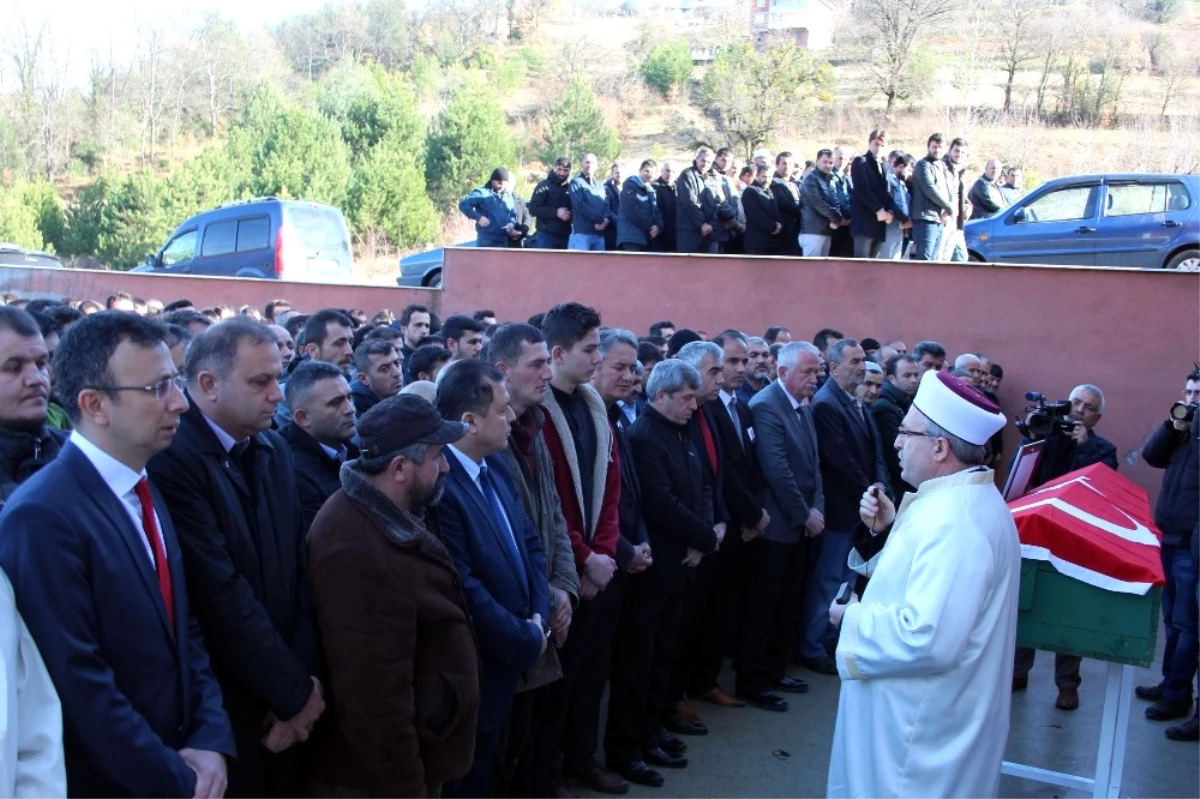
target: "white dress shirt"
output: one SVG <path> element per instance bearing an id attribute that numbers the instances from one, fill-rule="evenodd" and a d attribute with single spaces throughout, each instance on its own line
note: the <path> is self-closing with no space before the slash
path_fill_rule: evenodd
<path id="1" fill-rule="evenodd" d="M 115 459 L 81 434 L 78 430 L 71 432 L 69 439 L 88 459 L 97 471 L 104 482 L 123 505 L 139 535 L 153 569 L 155 565 L 154 553 L 143 527 L 141 503 L 135 491 L 136 486 L 140 480 L 146 476 L 146 471 L 136 472 Z M 160 532 L 162 527 L 155 509 L 155 522 Z M 162 539 L 164 553 L 166 553 L 165 535 Z"/>

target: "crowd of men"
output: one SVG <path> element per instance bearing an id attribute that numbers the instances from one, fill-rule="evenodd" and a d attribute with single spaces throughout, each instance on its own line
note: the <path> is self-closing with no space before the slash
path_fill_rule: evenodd
<path id="1" fill-rule="evenodd" d="M 969 145 L 964 139 L 930 135 L 924 156 L 888 149 L 889 132 L 879 129 L 870 132 L 866 151 L 854 157 L 843 147 L 819 150 L 811 161 L 785 151 L 756 150 L 751 163 L 742 166 L 731 148 L 699 148 L 691 165 L 676 175 L 673 163 L 644 160 L 636 173 L 625 178 L 622 164 L 612 163 L 607 180 L 599 173 L 596 155 L 584 155 L 579 174 L 571 177 L 571 160 L 560 157 L 527 202 L 513 193 L 513 176 L 506 168 L 495 169 L 487 183 L 460 201 L 460 210 L 476 224 L 477 246 L 558 249 L 867 258 L 966 261 L 967 255 L 962 229 L 966 220 L 990 217 L 1021 197 L 1022 169 L 992 157 L 974 180 L 966 174 Z"/>
<path id="2" fill-rule="evenodd" d="M 603 324 L 595 309 L 569 301 L 523 322 L 502 323 L 491 309 L 444 319 L 415 304 L 398 315 L 327 309 L 305 314 L 282 300 L 239 312 L 176 301 L 153 314 L 150 303 L 114 293 L 101 312 L 85 313 L 68 301 L 15 301 L 0 309 L 0 561 L 21 616 L 0 618 L 0 648 L 18 649 L 30 675 L 9 702 L 9 727 L 32 739 L 22 762 L 30 795 L 63 795 L 62 770 L 74 795 L 253 796 L 568 796 L 571 783 L 611 794 L 665 783 L 664 771 L 688 765 L 686 736 L 708 734 L 701 703 L 786 713 L 810 688 L 793 667 L 837 675 L 830 607 L 842 583 L 860 581 L 847 564 L 864 535 L 859 502 L 872 490 L 898 507 L 910 486 L 893 444 L 923 434 L 901 427 L 923 375 L 948 370 L 993 402 L 1005 372 L 983 354 L 965 352 L 950 362 L 941 343 L 849 338 L 827 327 L 805 342 L 778 326 L 760 337 L 730 329 L 711 336 L 658 321 L 645 336 Z M 1145 451 L 1146 462 L 1167 472 L 1155 519 L 1165 534 L 1167 655 L 1161 684 L 1138 689 L 1156 720 L 1188 716 L 1196 667 L 1197 421 L 1168 421 Z M 1083 384 L 1071 392 L 1073 432 L 1050 442 L 1038 483 L 1097 461 L 1117 467 L 1115 448 L 1094 431 L 1105 409 L 1101 389 Z M 1058 656 L 1059 708 L 1078 707 L 1078 660 Z M 1017 652 L 1013 690 L 1025 687 L 1033 652 Z M 1187 375 L 1185 402 L 1200 403 L 1200 370 Z M 1167 736 L 1196 741 L 1196 715 Z M 996 439 L 980 451 L 988 464 L 1002 457 Z M 720 683 L 726 657 L 732 658 L 734 683 Z"/>

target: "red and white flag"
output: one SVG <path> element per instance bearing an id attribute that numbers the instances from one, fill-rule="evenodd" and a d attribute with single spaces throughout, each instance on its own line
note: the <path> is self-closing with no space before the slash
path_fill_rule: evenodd
<path id="1" fill-rule="evenodd" d="M 1059 572 L 1088 584 L 1110 591 L 1143 595 L 1153 586 L 1161 586 L 1165 582 L 1161 560 L 1161 533 L 1153 524 L 1147 491 L 1105 465 L 1097 464 L 1071 473 L 1044 485 L 1009 503 L 1020 536 L 1023 558 L 1051 562 Z"/>

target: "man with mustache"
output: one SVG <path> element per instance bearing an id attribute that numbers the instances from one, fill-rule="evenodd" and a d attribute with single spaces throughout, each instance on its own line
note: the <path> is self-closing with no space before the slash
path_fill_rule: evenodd
<path id="1" fill-rule="evenodd" d="M 50 355 L 37 323 L 28 312 L 4 306 L 0 308 L 0 358 L 7 367 L 0 372 L 0 508 L 18 486 L 55 458 L 65 441 L 66 434 L 47 426 L 50 391 Z"/>
<path id="2" fill-rule="evenodd" d="M 467 425 L 444 420 L 424 398 L 401 394 L 381 401 L 357 421 L 362 456 L 341 466 L 341 486 L 317 516 L 309 536 L 309 567 L 322 643 L 337 704 L 334 720 L 315 748 L 314 777 L 327 786 L 386 796 L 437 796 L 443 783 L 462 778 L 471 767 L 479 696 L 478 655 L 456 567 L 440 535 L 432 509 L 440 501 L 448 465 L 443 447 L 464 437 Z"/>

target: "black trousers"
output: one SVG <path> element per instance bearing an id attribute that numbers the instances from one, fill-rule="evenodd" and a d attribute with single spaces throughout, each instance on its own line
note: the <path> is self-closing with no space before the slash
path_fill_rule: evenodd
<path id="1" fill-rule="evenodd" d="M 760 540 L 751 543 L 746 549 L 746 600 L 742 617 L 740 645 L 736 662 L 738 693 L 750 694 L 769 689 L 774 682 L 785 676 L 789 656 L 794 646 L 802 598 L 805 545 L 805 539 L 793 544 Z"/>
<path id="2" fill-rule="evenodd" d="M 619 771 L 632 762 L 642 759 L 646 741 L 662 728 L 662 719 L 673 703 L 670 691 L 670 677 L 682 619 L 684 590 L 656 591 L 659 586 L 647 581 L 645 574 L 633 576 L 626 591 L 623 611 L 615 639 L 612 676 L 604 746 L 607 767 Z"/>
<path id="3" fill-rule="evenodd" d="M 628 574 L 618 571 L 605 589 L 591 602 L 598 603 L 595 608 L 599 616 L 592 633 L 592 638 L 579 671 L 575 688 L 570 699 L 567 724 L 562 743 L 563 769 L 569 773 L 583 773 L 598 765 L 596 758 L 599 743 L 600 709 L 605 686 L 612 672 L 614 641 L 621 617 Z"/>
<path id="4" fill-rule="evenodd" d="M 830 257 L 841 258 L 850 258 L 854 257 L 854 245 L 849 226 L 840 227 L 833 231 L 832 239 L 830 249 Z"/>
<path id="5" fill-rule="evenodd" d="M 497 797 L 522 797 L 531 796 L 531 774 L 527 768 L 521 768 L 528 763 L 524 756 L 530 742 L 536 705 L 548 686 L 542 686 L 536 689 L 517 693 L 513 702 L 493 777 L 493 795 Z"/>
<path id="6" fill-rule="evenodd" d="M 569 729 L 592 718 L 593 729 L 598 728 L 599 709 L 604 683 L 608 676 L 608 666 L 590 662 L 601 657 L 605 665 L 611 661 L 612 636 L 617 621 L 605 617 L 620 615 L 620 595 L 606 596 L 613 587 L 612 583 L 592 600 L 582 600 L 574 611 L 567 641 L 559 653 L 563 674 L 561 679 L 546 686 L 543 700 L 536 703 L 530 745 L 526 754 L 532 770 L 532 796 L 552 796 L 562 784 L 564 742 Z M 577 732 L 573 731 L 575 747 L 581 746 Z M 590 734 L 593 741 L 599 734 L 594 731 Z"/>
<path id="7" fill-rule="evenodd" d="M 719 551 L 706 556 L 696 570 L 695 580 L 689 591 L 685 607 L 684 638 L 677 657 L 673 677 L 674 696 L 677 701 L 684 698 L 684 691 L 693 696 L 705 694 L 716 687 L 734 624 L 740 578 L 743 543 L 740 539 L 740 526 L 735 533 L 733 525 Z M 730 539 L 731 534 L 739 537 L 736 541 Z"/>

